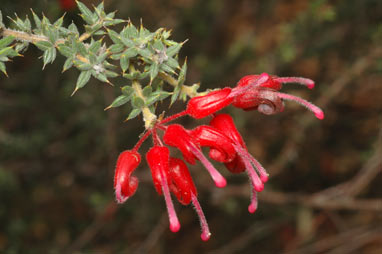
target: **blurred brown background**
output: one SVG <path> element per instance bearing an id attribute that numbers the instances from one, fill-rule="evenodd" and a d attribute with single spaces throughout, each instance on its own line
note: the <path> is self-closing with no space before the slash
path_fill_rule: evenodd
<path id="1" fill-rule="evenodd" d="M 188 57 L 187 84 L 201 81 L 202 89 L 234 85 L 244 75 L 265 72 L 282 76 L 304 76 L 317 81 L 313 91 L 294 85 L 285 85 L 283 91 L 308 99 L 324 109 L 326 118 L 321 122 L 300 106 L 288 102 L 284 113 L 272 116 L 229 108 L 252 154 L 261 162 L 272 177 L 259 197 L 259 209 L 253 216 L 247 212 L 250 189 L 245 175 L 230 175 L 223 167 L 219 167 L 228 180 L 226 189 L 216 189 L 200 165 L 192 167 L 191 172 L 198 187 L 200 200 L 212 232 L 212 237 L 207 243 L 200 241 L 199 224 L 192 208 L 176 206 L 182 227 L 179 233 L 170 233 L 163 198 L 157 195 L 152 185 L 150 173 L 144 162 L 136 172 L 141 181 L 137 193 L 122 206 L 115 205 L 112 185 L 115 162 L 119 152 L 132 147 L 143 130 L 141 118 L 123 124 L 126 109 L 103 110 L 119 92 L 117 87 L 112 88 L 94 80 L 71 98 L 78 72 L 73 69 L 61 75 L 62 56 L 42 71 L 41 52 L 32 47 L 22 56 L 7 65 L 10 78 L 0 76 L 0 253 L 288 253 L 382 253 L 382 176 L 382 62 L 381 58 L 382 32 L 382 2 L 378 0 L 316 1 L 298 0 L 287 1 L 151 0 L 131 1 L 109 0 L 104 2 L 107 11 L 118 10 L 117 18 L 129 18 L 138 25 L 141 17 L 145 26 L 151 30 L 163 27 L 173 30 L 173 39 L 179 41 L 190 39 L 184 46 L 180 57 Z M 64 13 L 56 0 L 28 0 L 20 1 L 2 0 L 0 8 L 4 16 L 30 16 L 30 6 L 37 13 L 44 12 L 52 21 Z M 67 24 L 73 19 L 77 25 L 83 24 L 74 9 L 65 16 Z M 184 104 L 178 103 L 169 111 L 176 112 L 184 108 Z M 196 124 L 194 120 L 184 119 L 184 124 L 190 128 Z M 150 142 L 145 142 L 142 152 L 150 146 Z M 165 103 L 160 110 L 168 109 Z"/>

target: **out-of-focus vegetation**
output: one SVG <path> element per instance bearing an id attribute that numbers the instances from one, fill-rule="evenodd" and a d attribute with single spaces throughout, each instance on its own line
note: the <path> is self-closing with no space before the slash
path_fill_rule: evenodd
<path id="1" fill-rule="evenodd" d="M 115 205 L 112 184 L 115 162 L 119 152 L 132 147 L 143 130 L 140 118 L 124 124 L 125 113 L 122 108 L 103 112 L 118 92 L 118 87 L 106 87 L 95 80 L 71 98 L 77 74 L 75 69 L 62 74 L 60 60 L 42 70 L 42 61 L 37 59 L 40 53 L 32 47 L 21 57 L 6 65 L 10 78 L 0 76 L 0 253 L 197 253 L 382 253 L 382 187 L 382 155 L 382 2 L 377 0 L 351 0 L 347 1 L 303 0 L 284 1 L 156 0 L 127 1 L 109 0 L 104 2 L 107 10 L 118 10 L 118 18 L 130 18 L 137 25 L 141 20 L 151 31 L 161 27 L 172 29 L 174 40 L 181 41 L 189 38 L 182 51 L 182 57 L 188 56 L 188 85 L 200 81 L 202 89 L 234 85 L 244 75 L 265 72 L 282 76 L 303 76 L 316 80 L 316 88 L 312 91 L 292 85 L 285 85 L 284 90 L 308 99 L 324 109 L 326 117 L 322 122 L 299 106 L 288 102 L 284 113 L 267 117 L 258 113 L 229 109 L 239 127 L 251 153 L 265 166 L 272 177 L 260 196 L 259 210 L 253 215 L 247 212 L 249 190 L 246 175 L 231 176 L 221 167 L 228 180 L 228 188 L 216 189 L 203 169 L 192 166 L 192 173 L 199 188 L 200 199 L 213 234 L 209 243 L 202 242 L 199 237 L 199 224 L 192 208 L 176 206 L 182 226 L 180 233 L 174 234 L 169 231 L 163 199 L 154 192 L 148 167 L 143 163 L 137 171 L 141 183 L 135 196 L 122 206 Z M 30 14 L 29 7 L 54 19 L 63 14 L 56 1 L 40 0 L 2 1 L 0 7 L 5 16 Z M 70 11 L 65 18 L 66 22 L 74 21 L 81 25 L 77 11 Z M 179 112 L 185 105 L 177 102 L 169 111 Z M 184 119 L 184 124 L 190 127 L 196 124 L 190 119 Z M 159 109 L 169 110 L 165 102 Z"/>

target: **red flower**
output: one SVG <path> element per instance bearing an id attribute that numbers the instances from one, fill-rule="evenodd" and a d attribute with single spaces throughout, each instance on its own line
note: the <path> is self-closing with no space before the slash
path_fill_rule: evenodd
<path id="1" fill-rule="evenodd" d="M 128 150 L 121 153 L 117 161 L 114 179 L 114 187 L 118 203 L 122 203 L 126 201 L 130 197 L 134 194 L 138 186 L 138 179 L 130 174 L 138 167 L 139 163 L 140 165 L 141 158 L 139 153 L 133 150 Z"/>
<path id="2" fill-rule="evenodd" d="M 197 142 L 189 133 L 184 127 L 178 124 L 173 124 L 168 126 L 163 137 L 163 141 L 168 145 L 178 148 L 182 153 L 185 160 L 191 164 L 195 164 L 195 158 L 199 160 L 204 166 L 208 171 L 215 183 L 216 187 L 225 187 L 226 183 L 225 179 L 208 160 L 203 154 Z"/>
<path id="3" fill-rule="evenodd" d="M 316 117 L 320 119 L 324 117 L 322 110 L 310 103 L 298 97 L 278 92 L 282 87 L 282 83 L 300 83 L 311 89 L 314 87 L 314 82 L 304 78 L 281 78 L 264 73 L 260 75 L 251 75 L 243 77 L 234 89 L 228 88 L 213 91 L 205 95 L 192 98 L 187 105 L 187 109 L 164 119 L 160 119 L 145 133 L 132 150 L 123 152 L 118 158 L 114 182 L 116 193 L 117 201 L 121 203 L 134 194 L 138 185 L 138 179 L 130 175 L 140 163 L 140 156 L 137 151 L 147 137 L 152 136 L 154 146 L 146 153 L 146 159 L 151 170 L 154 186 L 159 195 L 164 195 L 170 223 L 170 231 L 177 232 L 181 227 L 171 198 L 170 191 L 174 194 L 180 203 L 184 205 L 193 204 L 200 220 L 202 232 L 201 236 L 202 240 L 208 240 L 211 234 L 205 217 L 197 198 L 197 191 L 186 164 L 181 160 L 170 156 L 169 148 L 165 147 L 163 143 L 169 146 L 175 147 L 182 152 L 184 160 L 193 165 L 198 159 L 205 167 L 218 187 L 226 186 L 226 180 L 203 154 L 201 147 L 210 147 L 209 157 L 216 161 L 224 163 L 227 169 L 233 173 L 240 173 L 244 171 L 248 174 L 252 187 L 252 196 L 248 210 L 251 214 L 257 210 L 257 192 L 261 192 L 268 179 L 268 175 L 260 163 L 250 154 L 242 137 L 238 131 L 231 116 L 227 114 L 214 114 L 218 111 L 231 104 L 244 110 L 257 110 L 265 114 L 272 114 L 283 111 L 284 107 L 283 100 L 292 100 L 305 106 L 315 113 Z M 179 124 L 166 125 L 167 123 L 185 115 L 195 118 L 203 118 L 210 115 L 213 117 L 209 125 L 201 125 L 192 130 L 187 130 Z M 163 142 L 158 134 L 160 130 L 164 131 Z"/>
<path id="4" fill-rule="evenodd" d="M 240 90 L 247 87 L 247 92 L 238 94 L 231 103 L 236 107 L 246 110 L 257 110 L 260 112 L 268 115 L 280 112 L 284 110 L 283 100 L 289 100 L 294 101 L 304 106 L 315 114 L 317 118 L 322 120 L 324 118 L 324 114 L 321 109 L 309 102 L 301 98 L 287 94 L 278 92 L 281 88 L 283 83 L 298 83 L 306 86 L 311 90 L 314 86 L 314 82 L 310 79 L 294 77 L 279 77 L 273 76 L 267 81 L 260 84 L 255 84 L 257 80 L 259 80 L 261 76 L 257 75 L 250 75 L 242 78 L 238 83 L 235 89 L 239 89 Z"/>
<path id="5" fill-rule="evenodd" d="M 259 162 L 254 158 L 250 155 L 243 140 L 241 136 L 237 130 L 235 125 L 231 116 L 227 114 L 220 114 L 215 116 L 210 123 L 210 125 L 221 131 L 223 133 L 230 138 L 236 151 L 236 159 L 235 164 L 225 164 L 229 170 L 235 172 L 239 172 L 245 169 L 251 181 L 253 187 L 252 192 L 252 197 L 251 202 L 248 208 L 249 212 L 253 213 L 257 208 L 257 200 L 256 196 L 258 192 L 262 191 L 264 187 L 264 183 L 268 181 L 268 175 L 265 170 Z"/>

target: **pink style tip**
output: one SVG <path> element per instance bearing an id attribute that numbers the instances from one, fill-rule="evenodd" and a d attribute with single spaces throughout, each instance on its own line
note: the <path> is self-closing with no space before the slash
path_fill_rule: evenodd
<path id="1" fill-rule="evenodd" d="M 315 116 L 320 120 L 323 120 L 324 118 L 324 112 L 322 111 L 317 111 L 319 112 L 315 112 Z"/>
<path id="2" fill-rule="evenodd" d="M 225 178 L 220 175 L 221 176 L 218 176 L 213 179 L 215 183 L 215 185 L 219 188 L 224 188 L 227 184 L 227 182 Z"/>
<path id="3" fill-rule="evenodd" d="M 266 174 L 260 174 L 260 178 L 263 183 L 265 183 L 269 180 L 269 176 Z"/>
<path id="4" fill-rule="evenodd" d="M 195 210 L 198 216 L 200 221 L 201 231 L 202 231 L 201 235 L 201 239 L 204 241 L 210 240 L 209 239 L 211 235 L 208 225 L 207 221 L 200 205 L 198 201 L 196 196 L 193 194 L 191 194 L 192 202 L 195 208 Z"/>
<path id="5" fill-rule="evenodd" d="M 252 214 L 256 212 L 257 208 L 254 204 L 250 204 L 248 207 L 249 214 L 250 213 Z"/>
<path id="6" fill-rule="evenodd" d="M 262 183 L 254 185 L 254 189 L 258 192 L 260 192 L 264 190 L 264 185 L 265 184 Z"/>
<path id="7" fill-rule="evenodd" d="M 171 231 L 175 233 L 179 231 L 181 226 L 177 218 L 175 219 L 177 220 L 170 221 L 170 225 L 169 227 Z"/>
<path id="8" fill-rule="evenodd" d="M 211 233 L 208 232 L 208 233 L 203 232 L 201 235 L 201 239 L 204 241 L 208 241 L 210 239 Z"/>
<path id="9" fill-rule="evenodd" d="M 307 85 L 308 89 L 313 89 L 315 87 L 315 83 L 313 81 L 312 83 L 308 83 Z"/>

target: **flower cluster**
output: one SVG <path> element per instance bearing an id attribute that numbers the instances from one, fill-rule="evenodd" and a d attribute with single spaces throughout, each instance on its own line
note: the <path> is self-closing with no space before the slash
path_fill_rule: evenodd
<path id="1" fill-rule="evenodd" d="M 230 105 L 245 110 L 257 110 L 264 114 L 275 114 L 284 110 L 284 100 L 292 100 L 304 106 L 315 114 L 318 119 L 324 119 L 324 114 L 320 108 L 298 97 L 279 92 L 283 83 L 298 83 L 306 86 L 311 89 L 315 86 L 311 79 L 288 77 L 276 77 L 264 73 L 260 75 L 251 75 L 243 77 L 234 89 L 229 87 L 212 91 L 202 96 L 195 97 L 189 100 L 186 110 L 156 122 L 143 136 L 132 150 L 125 151 L 118 157 L 114 181 L 114 185 L 117 201 L 121 204 L 134 194 L 138 186 L 138 179 L 131 174 L 137 168 L 141 160 L 138 150 L 143 142 L 151 135 L 153 142 L 153 147 L 146 153 L 146 160 L 151 170 L 154 186 L 159 195 L 164 195 L 169 217 L 170 230 L 176 232 L 181 228 L 171 198 L 171 191 L 182 205 L 193 204 L 200 220 L 202 232 L 201 237 L 204 241 L 208 240 L 211 234 L 205 217 L 197 198 L 197 191 L 186 163 L 193 165 L 198 161 L 206 168 L 216 186 L 221 188 L 226 186 L 226 180 L 202 152 L 203 147 L 209 148 L 208 158 L 223 163 L 228 170 L 233 173 L 247 172 L 252 188 L 252 195 L 248 211 L 253 214 L 257 208 L 257 193 L 262 191 L 268 179 L 268 175 L 264 168 L 255 158 L 251 156 L 242 137 L 238 131 L 231 116 L 227 114 L 217 114 L 216 112 Z M 191 130 L 187 130 L 181 124 L 168 124 L 169 122 L 186 115 L 199 119 L 210 116 L 211 120 L 208 125 L 201 125 Z M 183 160 L 171 156 L 169 147 L 177 148 L 182 154 Z M 162 136 L 157 132 L 163 132 Z"/>

